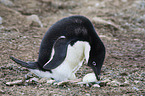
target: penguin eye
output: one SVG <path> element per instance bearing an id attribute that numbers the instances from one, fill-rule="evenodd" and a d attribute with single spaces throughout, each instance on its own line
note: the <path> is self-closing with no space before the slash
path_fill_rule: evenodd
<path id="1" fill-rule="evenodd" d="M 95 66 L 96 66 L 96 62 L 94 61 L 91 63 Z"/>

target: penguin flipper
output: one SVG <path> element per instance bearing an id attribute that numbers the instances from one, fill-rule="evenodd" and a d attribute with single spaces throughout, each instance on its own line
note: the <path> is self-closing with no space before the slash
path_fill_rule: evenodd
<path id="1" fill-rule="evenodd" d="M 55 42 L 53 47 L 55 52 L 54 53 L 54 54 L 53 58 L 48 61 L 43 67 L 44 69 L 49 70 L 53 69 L 57 67 L 64 61 L 65 57 L 66 57 L 68 44 L 72 41 L 67 39 L 66 40 L 65 36 L 62 36 L 58 38 Z"/>

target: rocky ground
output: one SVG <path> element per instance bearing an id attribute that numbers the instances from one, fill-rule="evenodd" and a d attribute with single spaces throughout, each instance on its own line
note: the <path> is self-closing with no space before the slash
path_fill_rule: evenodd
<path id="1" fill-rule="evenodd" d="M 88 96 L 101 95 L 134 95 L 145 96 L 145 32 L 145 0 L 75 0 L 71 1 L 67 0 L 7 0 L 0 0 L 0 86 L 0 95 L 7 96 L 11 95 L 14 96 L 26 95 L 39 96 L 39 95 L 46 96 L 70 95 L 79 96 L 84 95 Z M 23 67 L 19 66 L 9 59 L 10 55 L 14 56 L 22 60 L 27 61 L 36 61 L 38 56 L 39 46 L 42 38 L 48 28 L 58 20 L 64 17 L 70 16 L 73 15 L 83 15 L 89 18 L 93 23 L 96 29 L 98 34 L 101 38 L 105 45 L 107 50 L 106 59 L 103 66 L 101 74 L 101 80 L 97 86 L 80 84 L 68 83 L 62 85 L 50 84 L 43 78 L 39 78 L 33 75 L 33 82 L 29 82 L 10 86 L 5 83 L 17 80 L 22 80 L 25 74 L 27 74 L 29 71 Z M 92 70 L 84 64 L 81 68 L 76 74 L 78 78 L 83 78 L 83 76 L 87 74 L 92 72 Z"/>

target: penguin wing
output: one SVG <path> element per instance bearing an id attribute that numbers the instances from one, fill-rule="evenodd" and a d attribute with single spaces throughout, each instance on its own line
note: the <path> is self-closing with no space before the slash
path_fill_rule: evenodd
<path id="1" fill-rule="evenodd" d="M 65 58 L 67 53 L 67 50 L 68 44 L 72 41 L 67 39 L 66 40 L 65 36 L 60 36 L 55 42 L 53 47 L 54 49 L 54 53 L 53 57 L 50 58 L 53 58 L 49 60 L 43 67 L 44 69 L 49 70 L 53 69 L 57 67 L 63 62 Z"/>

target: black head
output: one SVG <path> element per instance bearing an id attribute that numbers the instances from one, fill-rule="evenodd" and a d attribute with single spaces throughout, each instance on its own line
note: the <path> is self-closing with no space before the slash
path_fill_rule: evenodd
<path id="1" fill-rule="evenodd" d="M 90 66 L 93 70 L 96 76 L 97 80 L 100 80 L 100 77 L 99 77 L 101 70 L 105 57 L 105 49 L 104 45 L 101 41 L 96 44 L 91 46 L 90 54 L 89 63 L 88 61 L 88 66 Z"/>

